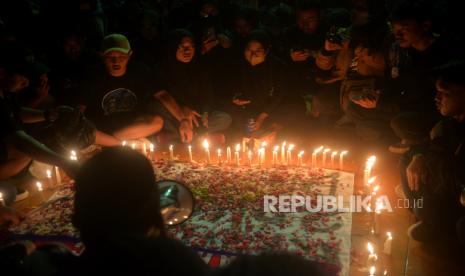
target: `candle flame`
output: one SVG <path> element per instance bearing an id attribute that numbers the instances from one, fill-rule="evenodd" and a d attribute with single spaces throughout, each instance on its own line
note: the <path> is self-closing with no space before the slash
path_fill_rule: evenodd
<path id="1" fill-rule="evenodd" d="M 324 149 L 323 153 L 326 153 L 332 150 L 329 148 L 325 148 L 327 149 Z"/>
<path id="2" fill-rule="evenodd" d="M 171 150 L 173 150 L 174 146 L 172 145 L 170 145 L 169 148 Z"/>
<path id="3" fill-rule="evenodd" d="M 285 147 L 286 146 L 286 142 L 285 140 L 282 144 L 282 147 Z"/>
<path id="4" fill-rule="evenodd" d="M 239 152 L 241 147 L 240 148 L 240 144 L 236 144 L 235 149 L 236 152 Z"/>
<path id="5" fill-rule="evenodd" d="M 299 152 L 298 157 L 302 157 L 304 153 L 304 151 L 303 150 Z"/>
<path id="6" fill-rule="evenodd" d="M 374 275 L 376 270 L 375 266 L 371 266 L 370 271 L 370 275 Z"/>
<path id="7" fill-rule="evenodd" d="M 388 273 L 387 269 L 386 271 L 385 269 L 383 275 L 387 275 Z"/>
<path id="8" fill-rule="evenodd" d="M 314 153 L 316 154 L 322 151 L 324 147 L 322 146 L 319 147 L 314 150 Z"/>
<path id="9" fill-rule="evenodd" d="M 294 149 L 295 145 L 294 144 L 290 144 L 288 148 L 288 151 L 292 151 Z"/>
<path id="10" fill-rule="evenodd" d="M 221 156 L 221 149 L 219 149 L 217 151 L 219 156 L 220 154 Z"/>
<path id="11" fill-rule="evenodd" d="M 261 147 L 266 147 L 268 145 L 266 141 L 264 141 L 261 143 Z"/>
<path id="12" fill-rule="evenodd" d="M 373 245 L 369 242 L 367 244 L 367 248 L 370 254 L 374 254 L 374 249 Z"/>
<path id="13" fill-rule="evenodd" d="M 127 142 L 128 141 L 123 140 L 125 141 L 122 141 L 122 146 L 126 146 Z"/>
<path id="14" fill-rule="evenodd" d="M 376 180 L 377 176 L 374 176 L 370 178 L 367 183 L 370 185 L 374 183 Z"/>
<path id="15" fill-rule="evenodd" d="M 209 143 L 207 139 L 206 138 L 203 142 L 203 147 L 206 149 L 210 148 L 209 147 Z"/>
<path id="16" fill-rule="evenodd" d="M 278 152 L 279 150 L 279 146 L 275 146 L 273 152 Z"/>
<path id="17" fill-rule="evenodd" d="M 36 184 L 38 191 L 43 191 L 43 187 L 41 182 L 37 181 L 39 182 L 36 182 Z"/>
<path id="18" fill-rule="evenodd" d="M 333 157 L 334 157 L 339 153 L 337 151 L 333 151 L 331 155 Z"/>
<path id="19" fill-rule="evenodd" d="M 248 154 L 248 156 L 251 157 L 252 155 L 252 153 L 249 149 Z"/>
<path id="20" fill-rule="evenodd" d="M 375 194 L 379 191 L 380 187 L 381 186 L 377 185 L 373 188 L 373 193 Z"/>
<path id="21" fill-rule="evenodd" d="M 47 169 L 46 172 L 46 174 L 47 178 L 51 178 L 52 175 L 51 170 Z"/>
<path id="22" fill-rule="evenodd" d="M 133 148 L 131 149 L 135 149 L 136 145 L 135 143 L 132 143 L 131 147 Z"/>
<path id="23" fill-rule="evenodd" d="M 392 238 L 392 233 L 391 232 L 387 232 L 386 234 L 389 240 L 392 240 L 393 236 Z"/>

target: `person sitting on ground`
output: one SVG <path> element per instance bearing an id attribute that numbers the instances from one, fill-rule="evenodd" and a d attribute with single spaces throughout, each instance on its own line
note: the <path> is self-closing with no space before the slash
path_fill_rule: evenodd
<path id="1" fill-rule="evenodd" d="M 163 125 L 163 119 L 152 110 L 149 104 L 152 99 L 151 95 L 156 88 L 151 80 L 149 68 L 131 61 L 132 50 L 129 42 L 126 37 L 120 34 L 112 34 L 105 37 L 102 43 L 102 53 L 103 63 L 89 72 L 80 85 L 80 104 L 86 115 L 96 126 L 99 132 L 96 138 L 96 143 L 105 146 L 113 146 L 120 145 L 123 140 L 134 140 L 148 137 L 160 131 Z"/>
<path id="2" fill-rule="evenodd" d="M 20 105 L 16 97 L 18 92 L 29 85 L 29 78 L 37 67 L 36 63 L 27 59 L 27 54 L 29 51 L 20 45 L 10 43 L 1 46 L 0 69 L 0 124 L 2 128 L 0 136 L 0 181 L 5 181 L 0 185 L 0 189 L 7 205 L 11 204 L 16 198 L 16 191 L 7 180 L 21 172 L 28 167 L 32 160 L 37 160 L 45 163 L 52 164 L 61 168 L 71 177 L 75 175 L 77 168 L 77 164 L 44 144 L 25 131 L 25 127 L 31 123 L 51 121 L 57 119 L 61 121 L 58 117 L 58 112 L 45 111 L 25 108 Z M 41 131 L 37 132 L 46 132 L 50 139 L 54 139 L 59 136 L 57 132 L 51 133 L 45 130 Z M 89 137 L 89 141 L 93 139 L 93 133 L 91 128 Z M 77 137 L 77 141 L 81 138 Z"/>
<path id="3" fill-rule="evenodd" d="M 396 135 L 402 140 L 398 143 L 391 145 L 389 151 L 396 153 L 404 153 L 411 147 L 421 146 L 429 142 L 429 131 L 440 118 L 434 107 L 434 101 L 435 87 L 432 72 L 433 68 L 440 66 L 450 61 L 464 58 L 463 50 L 457 47 L 456 43 L 449 43 L 448 38 L 435 33 L 434 29 L 437 25 L 433 19 L 437 11 L 434 6 L 423 1 L 401 1 L 393 10 L 391 16 L 392 31 L 396 41 L 390 54 L 391 58 L 387 64 L 391 73 L 392 92 L 391 101 L 397 109 L 398 116 L 394 117 L 391 122 L 391 126 Z"/>
<path id="4" fill-rule="evenodd" d="M 91 272 L 98 275 L 205 275 L 208 266 L 197 254 L 179 242 L 166 237 L 160 209 L 160 197 L 152 165 L 143 155 L 127 147 L 114 147 L 105 149 L 84 163 L 76 178 L 76 190 L 74 204 L 73 224 L 79 231 L 81 239 L 85 247 L 84 252 L 78 257 L 62 246 L 48 245 L 25 258 L 20 269 L 27 275 L 49 275 L 53 272 L 57 275 L 85 275 Z"/>
<path id="5" fill-rule="evenodd" d="M 187 117 L 189 123 L 192 128 L 200 137 L 205 135 L 214 136 L 224 136 L 223 132 L 228 128 L 231 123 L 231 119 L 229 115 L 223 111 L 218 110 L 215 101 L 215 92 L 213 91 L 212 82 L 208 75 L 205 67 L 196 57 L 196 52 L 193 35 L 189 31 L 182 29 L 178 29 L 170 32 L 166 43 L 166 51 L 165 58 L 160 67 L 161 69 L 158 75 L 161 89 L 155 93 L 155 97 L 165 106 L 163 114 L 165 121 L 165 129 L 171 133 L 176 134 L 177 130 L 178 121 L 173 112 L 168 112 L 174 107 L 182 110 L 182 117 Z M 163 99 L 168 95 L 173 98 L 175 102 L 169 103 Z M 225 138 L 220 138 L 218 142 L 223 142 Z"/>
<path id="6" fill-rule="evenodd" d="M 458 219 L 465 214 L 465 209 L 460 203 L 460 198 L 465 182 L 465 176 L 463 168 L 465 160 L 465 62 L 461 61 L 447 64 L 438 68 L 436 72 L 437 76 L 436 85 L 437 90 L 436 103 L 438 110 L 445 118 L 436 125 L 431 132 L 431 142 L 422 149 L 418 148 L 411 150 L 403 155 L 401 162 L 402 183 L 405 194 L 412 204 L 414 200 L 423 199 L 423 204 L 412 210 L 420 221 L 409 228 L 409 236 L 420 242 L 429 242 L 441 238 L 454 236 Z M 463 238 L 463 221 L 459 225 L 459 237 Z"/>
<path id="7" fill-rule="evenodd" d="M 262 137 L 272 129 L 277 129 L 276 124 L 278 117 L 285 121 L 285 114 L 278 114 L 277 109 L 281 101 L 284 91 L 286 91 L 286 81 L 283 62 L 271 54 L 270 36 L 263 30 L 253 30 L 247 39 L 247 43 L 243 51 L 243 57 L 239 65 L 237 77 L 232 93 L 233 96 L 229 99 L 230 103 L 230 113 L 233 119 L 234 133 L 243 133 L 247 126 L 250 135 L 258 138 Z"/>

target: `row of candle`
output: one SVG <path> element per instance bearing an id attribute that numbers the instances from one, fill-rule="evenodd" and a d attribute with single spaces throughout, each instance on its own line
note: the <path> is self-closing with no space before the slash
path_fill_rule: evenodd
<path id="1" fill-rule="evenodd" d="M 378 260 L 378 256 L 375 251 L 375 249 L 372 243 L 368 241 L 367 245 L 368 255 L 367 264 L 366 268 L 367 267 L 370 276 L 374 276 L 376 272 L 376 269 Z M 392 249 L 392 245 L 393 237 L 391 232 L 386 232 L 386 238 L 383 245 L 383 253 L 387 255 L 391 255 Z M 387 270 L 384 270 L 384 275 L 387 275 Z"/>
<path id="2" fill-rule="evenodd" d="M 344 166 L 344 159 L 348 152 L 344 150 L 340 152 L 333 150 L 329 156 L 328 154 L 331 150 L 322 146 L 313 151 L 311 161 L 311 166 L 314 168 L 318 167 L 320 153 L 321 155 L 321 162 L 319 167 L 329 167 L 334 169 L 338 168 L 342 170 Z M 275 146 L 272 151 L 271 166 L 282 165 L 292 165 L 294 160 L 293 157 L 293 153 L 295 145 L 291 144 L 287 145 L 284 141 L 281 146 Z M 226 148 L 226 157 L 224 161 L 222 149 L 217 149 L 217 164 L 221 164 L 225 162 L 229 164 L 241 165 L 241 149 L 243 153 L 245 151 L 244 147 L 239 144 L 237 144 L 234 149 L 234 156 L 233 158 L 231 146 Z M 260 147 L 256 152 L 257 154 L 256 163 L 261 166 L 266 164 L 266 151 L 267 143 L 263 142 Z M 142 147 L 139 148 L 143 154 L 153 161 L 155 160 L 155 148 L 153 144 L 149 144 L 149 150 L 148 152 L 146 144 L 142 144 Z M 202 144 L 203 149 L 205 152 L 205 159 L 207 164 L 211 164 L 212 162 L 209 140 L 204 140 Z M 253 165 L 255 152 L 251 150 L 248 150 L 246 155 L 247 165 Z M 297 166 L 304 166 L 305 164 L 303 159 L 305 153 L 302 149 L 297 155 Z M 169 145 L 169 160 L 174 161 L 174 145 Z M 192 147 L 190 144 L 188 147 L 189 161 L 194 162 L 193 158 Z M 137 146 L 136 143 L 132 143 L 131 147 L 136 150 Z M 338 158 L 339 167 L 336 166 L 336 158 Z M 129 144 L 125 141 L 121 144 L 125 146 Z M 278 158 L 280 150 L 281 152 L 281 158 Z M 330 164 L 328 164 L 328 155 L 330 158 Z"/>

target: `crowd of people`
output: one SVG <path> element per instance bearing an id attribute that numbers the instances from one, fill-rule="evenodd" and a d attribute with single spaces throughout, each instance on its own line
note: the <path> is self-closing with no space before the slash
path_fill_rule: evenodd
<path id="1" fill-rule="evenodd" d="M 24 171 L 33 159 L 58 166 L 73 178 L 78 172 L 78 166 L 63 155 L 71 147 L 81 149 L 91 146 L 114 147 L 126 140 L 149 139 L 164 143 L 189 143 L 207 137 L 218 144 L 245 136 L 258 137 L 274 137 L 285 131 L 306 129 L 312 122 L 341 129 L 351 128 L 363 142 L 384 145 L 392 152 L 402 154 L 400 169 L 403 195 L 411 200 L 424 198 L 424 208 L 413 210 L 419 221 L 408 231 L 412 238 L 425 242 L 452 235 L 465 242 L 465 202 L 463 166 L 464 162 L 465 112 L 465 37 L 454 22 L 456 8 L 453 1 L 377 1 L 373 0 L 325 1 L 306 0 L 286 1 L 225 1 L 219 0 L 189 1 L 114 1 L 96 0 L 61 1 L 21 0 L 0 3 L 0 189 L 8 205 L 24 192 L 12 186 L 8 180 Z M 1 221 L 17 221 L 18 214 L 7 207 L 0 207 Z"/>

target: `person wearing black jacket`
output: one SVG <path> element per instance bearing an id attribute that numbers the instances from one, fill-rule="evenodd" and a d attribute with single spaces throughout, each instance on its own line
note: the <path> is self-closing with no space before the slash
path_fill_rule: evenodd
<path id="1" fill-rule="evenodd" d="M 262 30 L 253 30 L 249 36 L 243 53 L 245 57 L 238 63 L 238 72 L 237 77 L 233 91 L 233 97 L 231 100 L 230 109 L 233 115 L 233 123 L 236 128 L 245 129 L 245 125 L 248 124 L 247 119 L 253 120 L 250 131 L 257 134 L 258 131 L 262 131 L 274 123 L 281 114 L 277 110 L 283 96 L 285 80 L 284 64 L 270 53 L 270 39 L 267 33 Z"/>
<path id="2" fill-rule="evenodd" d="M 165 129 L 175 133 L 177 122 L 173 112 L 168 112 L 174 107 L 181 110 L 182 114 L 188 121 L 195 132 L 204 134 L 206 133 L 211 134 L 220 133 L 228 128 L 231 122 L 231 118 L 227 113 L 220 111 L 215 103 L 215 99 L 217 91 L 213 91 L 212 82 L 204 65 L 196 57 L 196 50 L 193 36 L 189 31 L 182 29 L 177 29 L 170 32 L 167 39 L 165 57 L 160 66 L 161 69 L 157 77 L 160 82 L 161 89 L 155 93 L 155 97 L 159 98 L 165 108 L 161 109 L 162 115 L 165 121 Z M 168 93 L 171 99 L 171 104 L 163 99 Z"/>
<path id="3" fill-rule="evenodd" d="M 465 88 L 465 62 L 453 62 L 445 65 L 437 69 L 437 76 L 436 86 L 437 90 L 436 105 L 441 115 L 446 117 L 435 126 L 431 133 L 431 142 L 425 147 L 412 149 L 404 155 L 401 161 L 402 169 L 402 177 L 404 192 L 409 200 L 423 198 L 423 205 L 418 208 L 414 208 L 414 212 L 420 221 L 409 228 L 409 235 L 414 239 L 421 242 L 429 242 L 441 236 L 449 236 L 455 232 L 456 224 L 460 217 L 465 215 L 465 208 L 461 205 L 459 200 L 465 184 L 465 174 L 462 167 L 465 162 Z M 463 225 L 458 225 L 459 236 L 463 238 Z"/>

